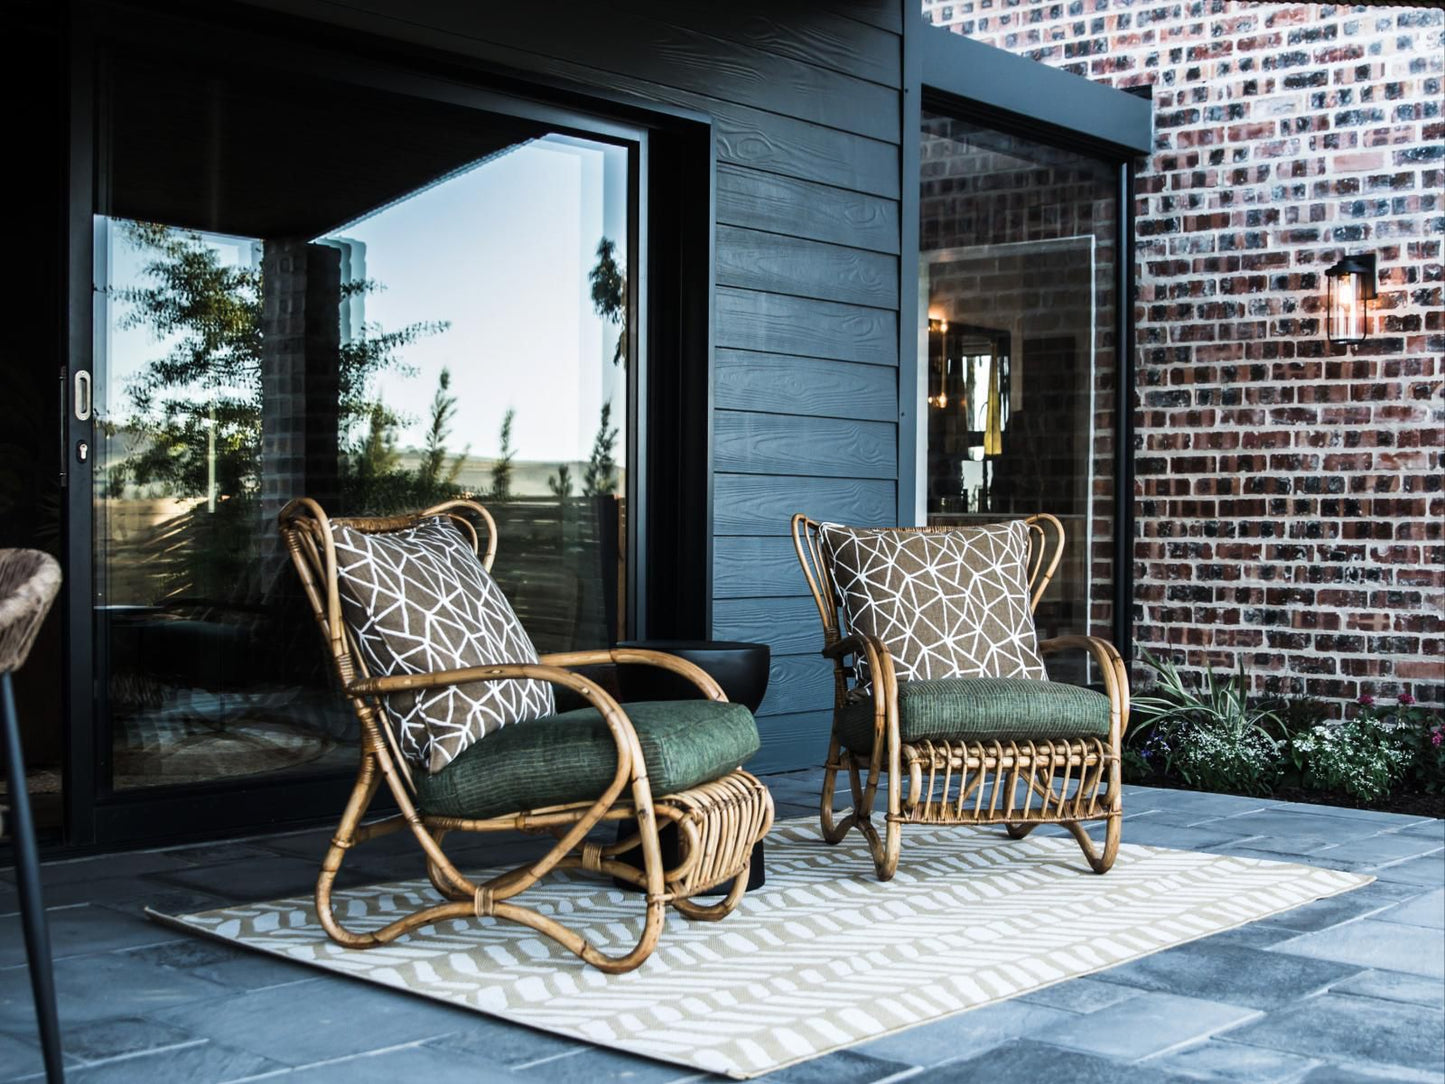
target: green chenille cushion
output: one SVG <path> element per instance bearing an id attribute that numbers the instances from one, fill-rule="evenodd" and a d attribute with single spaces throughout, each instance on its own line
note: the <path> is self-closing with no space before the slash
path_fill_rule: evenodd
<path id="1" fill-rule="evenodd" d="M 925 739 L 962 740 L 1032 740 L 1090 737 L 1108 738 L 1110 727 L 1110 699 L 1104 694 L 1074 685 L 1032 679 L 983 677 L 918 680 L 898 684 L 899 719 L 902 742 L 909 743 Z M 873 703 L 870 697 L 844 707 L 835 726 L 840 741 L 851 751 L 870 754 L 873 741 Z"/>
<path id="2" fill-rule="evenodd" d="M 418 804 L 425 814 L 480 819 L 519 811 L 598 798 L 613 779 L 617 763 L 616 745 L 598 710 L 588 708 L 503 726 L 469 747 L 442 769 L 432 774 L 415 773 Z M 637 702 L 623 706 L 637 732 L 654 797 L 678 791 L 721 777 L 747 761 L 759 748 L 758 730 L 752 714 L 744 705 L 703 700 Z"/>

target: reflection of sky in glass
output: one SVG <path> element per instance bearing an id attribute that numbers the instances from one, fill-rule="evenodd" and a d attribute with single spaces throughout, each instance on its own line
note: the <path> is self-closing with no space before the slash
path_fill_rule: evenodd
<path id="1" fill-rule="evenodd" d="M 400 353 L 415 376 L 384 372 L 377 382 L 382 398 L 405 420 L 397 439 L 402 448 L 422 445 L 440 369 L 449 367 L 457 408 L 448 445 L 454 453 L 469 445 L 472 456 L 494 457 L 505 410 L 515 408 L 512 442 L 518 461 L 570 462 L 588 458 L 603 402 L 613 402 L 612 425 L 624 428 L 626 373 L 611 361 L 619 328 L 594 313 L 588 277 L 604 234 L 617 242 L 619 263 L 626 254 L 626 153 L 623 149 L 565 136 L 549 136 L 518 147 L 337 231 L 333 238 L 364 244 L 365 276 L 383 287 L 363 299 L 364 321 L 390 332 L 416 322 L 448 321 L 448 330 L 418 339 Z M 120 329 L 127 305 L 111 302 L 105 385 L 97 390 L 113 421 L 123 423 L 130 407 L 124 392 L 126 379 L 166 350 L 146 328 Z M 114 290 L 147 283 L 139 274 L 152 254 L 134 249 L 119 230 L 110 230 L 108 282 Z M 226 265 L 249 264 L 259 256 L 248 239 L 205 236 Z M 627 438 L 624 433 L 615 447 L 619 460 Z"/>

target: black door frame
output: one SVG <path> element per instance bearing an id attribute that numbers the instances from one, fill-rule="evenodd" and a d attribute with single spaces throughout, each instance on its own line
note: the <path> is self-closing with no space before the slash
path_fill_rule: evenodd
<path id="1" fill-rule="evenodd" d="M 648 571 L 630 582 L 630 635 L 693 638 L 711 633 L 713 188 L 714 148 L 710 117 L 612 91 L 479 63 L 457 55 L 230 4 L 207 5 L 202 11 L 75 0 L 68 11 L 69 189 L 64 445 L 69 467 L 64 512 L 65 599 L 62 603 L 68 662 L 65 678 L 65 853 L 307 825 L 335 818 L 353 781 L 350 775 L 225 781 L 102 794 L 109 751 L 98 739 L 104 659 L 98 657 L 93 621 L 93 456 L 80 456 L 79 445 L 94 446 L 93 421 L 77 416 L 74 373 L 91 371 L 95 341 L 93 216 L 96 168 L 95 68 L 100 40 L 137 38 L 211 47 L 222 34 L 229 54 L 323 78 L 419 98 L 526 117 L 578 134 L 631 146 L 629 194 L 631 293 L 629 400 L 629 568 Z"/>
<path id="2" fill-rule="evenodd" d="M 899 523 L 911 523 L 916 515 L 916 487 L 927 466 L 919 447 L 928 432 L 914 405 L 922 401 L 926 359 L 919 359 L 917 329 L 907 314 L 917 312 L 920 245 L 920 133 L 924 108 L 1087 155 L 1111 166 L 1115 173 L 1117 213 L 1114 341 L 1117 345 L 1115 388 L 1113 642 L 1126 660 L 1132 659 L 1133 595 L 1134 474 L 1135 296 L 1134 175 L 1136 162 L 1153 148 L 1153 109 L 1147 86 L 1139 94 L 1114 89 L 932 26 L 918 10 L 905 11 L 903 44 L 902 171 L 899 350 L 900 364 Z"/>

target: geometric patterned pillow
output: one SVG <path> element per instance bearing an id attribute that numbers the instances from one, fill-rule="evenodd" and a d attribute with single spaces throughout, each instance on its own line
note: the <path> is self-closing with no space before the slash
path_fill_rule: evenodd
<path id="1" fill-rule="evenodd" d="M 344 619 L 373 675 L 416 674 L 483 665 L 538 662 L 537 652 L 500 588 L 485 570 L 466 537 L 449 518 L 437 516 L 402 531 L 376 535 L 337 524 L 333 532 L 338 565 L 338 586 Z M 382 700 L 404 754 L 429 772 L 437 772 L 469 746 L 500 726 L 554 714 L 554 695 L 549 683 L 531 680 L 505 680 L 393 693 Z"/>
<path id="2" fill-rule="evenodd" d="M 837 587 L 848 630 L 876 637 L 890 650 L 899 681 L 959 677 L 1030 678 L 1046 680 L 1047 674 L 1039 652 L 1027 586 L 1028 530 L 1023 520 L 923 533 L 821 525 L 819 536 Z M 866 662 L 860 659 L 860 676 L 866 685 Z"/>

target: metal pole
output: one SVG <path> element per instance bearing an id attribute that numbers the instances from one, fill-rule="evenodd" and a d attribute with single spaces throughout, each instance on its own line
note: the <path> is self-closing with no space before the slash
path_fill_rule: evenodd
<path id="1" fill-rule="evenodd" d="M 0 675 L 0 714 L 3 718 L 4 759 L 6 763 L 11 817 L 13 822 L 12 837 L 24 935 L 33 995 L 47 1078 L 53 1084 L 63 1081 L 61 1046 L 49 941 L 42 895 L 34 826 L 29 803 L 11 675 L 8 671 Z"/>

